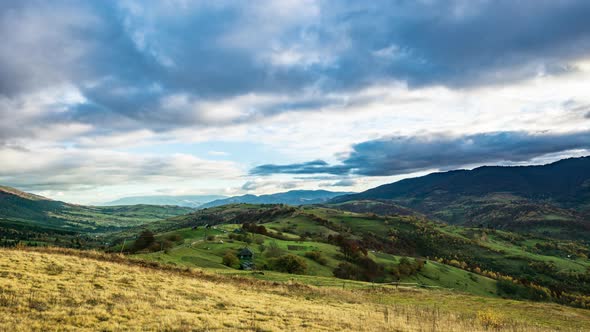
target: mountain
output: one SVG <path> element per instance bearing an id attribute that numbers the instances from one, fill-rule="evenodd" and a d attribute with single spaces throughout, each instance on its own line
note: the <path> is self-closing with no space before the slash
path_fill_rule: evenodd
<path id="1" fill-rule="evenodd" d="M 334 198 L 329 202 L 340 204 L 353 201 L 372 201 L 389 202 L 418 211 L 436 219 L 453 224 L 481 225 L 525 231 L 538 231 L 546 235 L 570 237 L 590 235 L 590 157 L 563 159 L 550 164 L 538 166 L 516 166 L 512 167 L 486 166 L 470 170 L 460 170 L 430 174 L 422 177 L 407 179 L 377 187 L 358 194 L 347 195 Z"/>
<path id="2" fill-rule="evenodd" d="M 71 204 L 24 192 L 10 187 L 0 186 L 0 238 L 7 240 L 28 240 L 38 244 L 46 244 L 50 240 L 50 245 L 59 236 L 68 240 L 78 239 L 79 235 L 110 233 L 147 224 L 159 220 L 192 212 L 194 210 L 186 207 L 143 205 L 105 207 L 87 206 Z"/>
<path id="3" fill-rule="evenodd" d="M 172 205 L 196 208 L 204 204 L 212 201 L 226 198 L 226 196 L 216 195 L 186 195 L 178 196 L 156 195 L 150 196 L 142 196 L 124 197 L 113 201 L 97 204 L 104 206 L 129 205 L 143 204 L 154 205 Z"/>
<path id="4" fill-rule="evenodd" d="M 229 204 L 243 203 L 256 204 L 285 204 L 298 206 L 301 205 L 316 204 L 323 203 L 337 196 L 352 194 L 345 192 L 335 192 L 323 190 L 293 190 L 286 192 L 259 196 L 247 194 L 247 195 L 231 197 L 210 202 L 201 206 L 201 208 L 206 208 L 219 206 Z"/>

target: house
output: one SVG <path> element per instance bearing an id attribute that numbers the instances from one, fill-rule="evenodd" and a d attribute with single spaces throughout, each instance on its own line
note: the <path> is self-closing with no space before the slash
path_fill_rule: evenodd
<path id="1" fill-rule="evenodd" d="M 243 248 L 238 252 L 237 257 L 242 261 L 251 261 L 253 258 L 253 253 L 250 249 L 246 247 L 247 248 Z"/>
<path id="2" fill-rule="evenodd" d="M 240 260 L 240 269 L 243 270 L 252 270 L 256 267 L 255 266 L 252 260 L 253 258 L 253 253 L 250 249 L 246 247 L 247 248 L 243 248 L 238 252 L 237 256 Z"/>
<path id="3" fill-rule="evenodd" d="M 255 264 L 253 262 L 247 261 L 245 261 L 240 263 L 240 269 L 243 270 L 254 270 L 255 268 Z"/>

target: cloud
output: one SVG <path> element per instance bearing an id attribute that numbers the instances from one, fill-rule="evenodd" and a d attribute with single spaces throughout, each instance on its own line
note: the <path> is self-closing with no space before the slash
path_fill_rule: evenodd
<path id="1" fill-rule="evenodd" d="M 308 162 L 296 164 L 282 165 L 267 164 L 258 166 L 254 168 L 249 172 L 252 175 L 287 174 L 319 174 L 323 173 L 340 175 L 342 174 L 346 174 L 351 170 L 346 166 L 330 166 L 327 162 L 320 160 L 316 160 Z"/>
<path id="2" fill-rule="evenodd" d="M 581 102 L 577 100 L 573 99 L 569 99 L 562 104 L 563 108 L 568 111 L 573 113 L 586 119 L 590 118 L 590 104 Z"/>
<path id="3" fill-rule="evenodd" d="M 0 2 L 0 181 L 16 185 L 52 187 L 97 186 L 101 183 L 145 183 L 146 188 L 156 182 L 223 179 L 226 174 L 242 174 L 234 165 L 193 157 L 126 153 L 133 150 L 162 152 L 164 146 L 220 141 L 265 145 L 259 154 L 231 150 L 231 155 L 223 158 L 250 165 L 251 160 L 264 160 L 250 172 L 255 175 L 276 174 L 333 174 L 335 178 L 357 175 L 396 174 L 439 165 L 430 156 L 444 157 L 435 142 L 453 147 L 466 133 L 548 129 L 564 131 L 581 130 L 589 117 L 587 90 L 590 50 L 590 2 L 581 0 L 477 1 L 323 1 L 263 0 L 254 2 L 182 0 L 151 1 L 129 0 L 120 1 L 26 0 Z M 448 151 L 459 166 L 471 161 L 465 155 L 476 155 L 475 160 L 487 160 L 484 153 Z M 263 187 L 261 183 L 245 186 L 266 191 L 290 184 L 273 183 Z M 277 161 L 316 160 L 305 164 L 275 165 Z M 421 131 L 451 133 L 447 135 L 412 137 Z M 238 189 L 244 179 L 216 185 Z M 190 152 L 206 155 L 210 149 L 225 151 L 223 145 Z M 541 143 L 534 142 L 512 152 L 516 155 Z M 488 148 L 489 155 L 497 159 L 509 158 Z M 397 139 L 374 139 L 392 134 L 405 135 Z M 416 149 L 416 158 L 402 148 L 406 145 Z M 441 167 L 455 167 L 454 163 L 441 159 Z M 485 139 L 473 134 L 471 138 L 482 146 Z M 546 142 L 549 151 L 565 148 Z M 532 139 L 546 134 L 521 134 Z M 336 184 L 340 179 L 317 180 Z M 502 144 L 512 151 L 509 139 Z M 511 134 L 512 141 L 524 140 Z M 554 134 L 559 143 L 563 135 Z M 361 186 L 365 180 L 355 177 Z"/>
<path id="4" fill-rule="evenodd" d="M 341 180 L 336 182 L 324 184 L 323 184 L 319 186 L 328 187 L 351 187 L 356 185 L 357 184 L 356 181 L 355 181 L 351 179 L 343 179 Z"/>
<path id="5" fill-rule="evenodd" d="M 80 81 L 89 75 L 89 68 L 81 65 L 85 58 L 91 55 L 97 45 L 93 37 L 99 23 L 97 16 L 85 3 L 71 4 L 61 1 L 57 1 L 51 4 L 37 1 L 19 1 L 17 2 L 3 2 L 0 6 L 0 71 L 0 96 L 11 96 L 43 89 L 54 85 L 58 85 L 72 81 Z M 91 37 L 86 39 L 84 35 Z"/>
<path id="6" fill-rule="evenodd" d="M 379 82 L 404 81 L 411 86 L 438 85 L 466 88 L 577 70 L 573 62 L 590 54 L 590 3 L 586 1 L 385 1 L 362 3 L 355 1 L 268 1 L 246 2 L 162 1 L 158 2 L 126 1 L 77 2 L 65 0 L 48 3 L 30 0 L 0 4 L 0 95 L 12 99 L 27 94 L 36 94 L 56 86 L 69 85 L 82 96 L 61 106 L 66 110 L 48 117 L 26 118 L 27 123 L 74 123 L 100 128 L 103 132 L 133 130 L 167 131 L 190 126 L 224 126 L 242 122 L 253 122 L 285 112 L 299 111 L 336 102 L 327 96 L 331 93 L 347 93 Z M 316 98 L 300 98 L 311 91 L 317 94 Z"/>
<path id="7" fill-rule="evenodd" d="M 258 187 L 257 183 L 253 181 L 248 181 L 244 183 L 241 188 L 243 190 L 249 191 L 257 189 Z"/>
<path id="8" fill-rule="evenodd" d="M 391 137 L 368 141 L 354 145 L 350 154 L 338 165 L 331 165 L 321 160 L 289 165 L 261 165 L 251 169 L 250 174 L 257 175 L 286 174 L 332 174 L 336 175 L 351 174 L 370 176 L 387 176 L 412 173 L 426 170 L 458 168 L 467 165 L 506 162 L 523 162 L 546 155 L 573 150 L 590 150 L 590 130 L 581 132 L 561 133 L 493 132 L 460 136 L 444 135 Z"/>
<path id="9" fill-rule="evenodd" d="M 232 161 L 211 161 L 184 154 L 161 155 L 137 154 L 96 149 L 91 150 L 70 148 L 39 147 L 26 149 L 17 147 L 0 145 L 0 158 L 3 162 L 0 171 L 0 183 L 17 186 L 25 190 L 41 190 L 45 189 L 60 190 L 69 190 L 77 188 L 93 188 L 101 186 L 128 185 L 138 184 L 145 185 L 181 183 L 198 179 L 214 178 L 219 179 L 235 179 L 243 174 Z"/>
<path id="10" fill-rule="evenodd" d="M 291 181 L 266 181 L 258 179 L 250 180 L 246 182 L 242 185 L 241 189 L 245 191 L 252 191 L 268 189 L 279 190 L 290 190 L 298 187 L 297 182 Z"/>

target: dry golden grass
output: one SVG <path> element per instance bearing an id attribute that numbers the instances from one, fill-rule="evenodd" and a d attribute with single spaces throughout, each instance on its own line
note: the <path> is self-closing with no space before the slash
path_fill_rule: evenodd
<path id="1" fill-rule="evenodd" d="M 568 330 L 590 330 L 590 312 L 551 304 L 534 304 L 523 302 L 488 299 L 451 293 L 414 290 L 346 290 L 331 288 L 318 288 L 296 284 L 280 284 L 243 278 L 224 277 L 202 272 L 153 266 L 147 267 L 121 257 L 96 253 L 54 249 L 47 249 L 43 252 L 0 249 L 0 331 L 198 331 L 221 330 L 266 331 L 464 331 L 506 330 L 511 331 Z"/>

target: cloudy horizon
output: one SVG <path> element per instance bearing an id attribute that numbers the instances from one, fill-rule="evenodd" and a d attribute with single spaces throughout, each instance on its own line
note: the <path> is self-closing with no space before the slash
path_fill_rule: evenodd
<path id="1" fill-rule="evenodd" d="M 56 199 L 83 204 L 110 201 L 124 196 L 208 194 L 236 195 L 273 193 L 294 189 L 357 191 L 435 171 L 491 165 L 543 164 L 567 157 L 590 155 L 590 7 L 589 1 L 465 1 L 375 1 L 368 3 L 349 1 L 257 1 L 251 2 L 170 0 L 154 2 L 134 1 L 24 1 L 0 3 L 0 183 Z"/>

